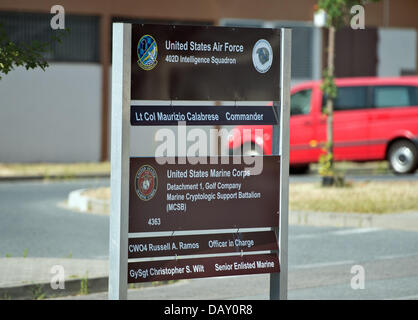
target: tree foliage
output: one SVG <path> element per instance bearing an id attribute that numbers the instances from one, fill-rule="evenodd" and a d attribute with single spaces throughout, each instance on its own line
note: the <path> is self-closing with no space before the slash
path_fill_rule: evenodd
<path id="1" fill-rule="evenodd" d="M 16 43 L 11 40 L 4 29 L 3 25 L 0 23 L 0 79 L 2 78 L 1 74 L 7 74 L 16 67 L 23 66 L 28 70 L 37 68 L 38 67 L 44 70 L 49 66 L 44 54 L 47 54 L 51 49 L 54 42 L 62 42 L 62 38 L 68 30 L 56 31 L 55 33 L 48 42 L 33 41 L 29 44 L 25 43 Z"/>
<path id="2" fill-rule="evenodd" d="M 379 0 L 318 0 L 317 9 L 321 9 L 325 11 L 327 16 L 327 28 L 333 27 L 336 29 L 340 28 L 349 24 L 351 17 L 352 17 L 351 8 L 356 5 L 363 5 L 367 3 L 381 1 Z M 329 68 L 325 68 L 323 75 L 323 83 L 321 88 L 326 95 L 332 99 L 334 99 L 337 95 L 337 88 L 334 81 L 334 70 L 329 70 Z M 334 52 L 327 52 L 333 56 L 334 56 Z"/>
<path id="3" fill-rule="evenodd" d="M 326 97 L 326 108 L 323 109 L 327 116 L 327 134 L 326 153 L 321 155 L 319 161 L 319 173 L 324 176 L 334 176 L 334 168 L 333 161 L 334 157 L 333 152 L 333 101 L 337 96 L 337 88 L 334 79 L 335 30 L 349 24 L 352 17 L 351 8 L 356 5 L 363 5 L 370 2 L 377 2 L 381 0 L 318 0 L 317 9 L 323 9 L 327 16 L 328 38 L 328 48 L 327 52 L 328 56 L 328 64 L 323 73 L 323 80 L 321 85 L 321 89 Z"/>

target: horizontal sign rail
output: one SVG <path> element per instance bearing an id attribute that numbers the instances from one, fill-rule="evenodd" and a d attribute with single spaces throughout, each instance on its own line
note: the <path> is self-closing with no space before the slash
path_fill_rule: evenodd
<path id="1" fill-rule="evenodd" d="M 164 260 L 148 262 L 134 262 L 128 263 L 128 283 L 134 283 L 156 281 L 163 281 L 198 278 L 223 276 L 242 275 L 250 274 L 273 273 L 280 272 L 280 268 L 277 254 L 261 254 L 258 255 L 228 256 L 220 257 Z"/>
<path id="2" fill-rule="evenodd" d="M 184 122 L 188 125 L 273 125 L 278 123 L 272 106 L 188 106 L 161 106 L 157 105 L 147 106 L 131 106 L 130 122 L 132 126 L 139 126 L 143 125 L 150 126 L 165 126 L 170 125 L 175 126 L 180 122 Z"/>
<path id="3" fill-rule="evenodd" d="M 128 246 L 128 259 L 137 258 L 156 257 L 165 256 L 186 255 L 209 254 L 239 252 L 261 251 L 272 250 L 277 250 L 277 240 L 274 231 L 261 231 L 257 232 L 233 233 L 204 234 L 202 235 L 192 235 L 156 237 L 138 238 L 130 238 Z"/>

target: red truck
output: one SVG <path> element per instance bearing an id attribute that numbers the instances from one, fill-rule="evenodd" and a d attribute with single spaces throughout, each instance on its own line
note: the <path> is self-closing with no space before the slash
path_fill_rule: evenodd
<path id="1" fill-rule="evenodd" d="M 418 76 L 407 76 L 403 77 L 383 78 L 374 77 L 348 78 L 335 79 L 338 90 L 338 94 L 334 102 L 334 161 L 355 161 L 359 162 L 381 160 L 388 160 L 391 168 L 395 174 L 406 174 L 415 172 L 418 166 Z M 325 98 L 320 88 L 321 81 L 310 81 L 294 86 L 291 90 L 290 147 L 290 167 L 301 172 L 308 169 L 310 163 L 318 162 L 324 145 L 327 139 L 326 134 L 327 129 L 326 116 L 322 111 L 325 104 Z M 251 145 L 251 154 L 272 154 L 272 126 L 238 126 L 229 141 L 230 152 L 234 146 Z M 264 129 L 262 143 L 255 138 L 254 132 L 256 128 Z M 251 129 L 253 133 L 243 140 L 242 129 Z"/>

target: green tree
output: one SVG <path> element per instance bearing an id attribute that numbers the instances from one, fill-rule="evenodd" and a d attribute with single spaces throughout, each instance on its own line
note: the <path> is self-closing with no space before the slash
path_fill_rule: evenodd
<path id="1" fill-rule="evenodd" d="M 348 24 L 352 17 L 351 8 L 356 5 L 363 5 L 370 2 L 377 2 L 381 0 L 318 0 L 317 9 L 323 9 L 327 16 L 328 39 L 327 58 L 327 66 L 323 73 L 323 82 L 321 88 L 326 97 L 326 103 L 324 112 L 327 114 L 327 134 L 326 153 L 320 159 L 319 173 L 324 176 L 334 176 L 335 172 L 334 168 L 333 143 L 333 99 L 335 99 L 337 95 L 337 89 L 334 79 L 335 36 L 336 30 L 337 29 Z"/>
<path id="2" fill-rule="evenodd" d="M 30 44 L 24 43 L 16 43 L 11 40 L 7 34 L 2 24 L 0 24 L 0 79 L 2 78 L 2 74 L 7 74 L 16 67 L 23 66 L 28 70 L 37 68 L 38 67 L 44 70 L 49 66 L 45 58 L 45 54 L 51 50 L 53 42 L 62 42 L 62 38 L 68 30 L 64 30 L 54 31 L 54 34 L 48 42 L 44 42 L 34 41 Z"/>

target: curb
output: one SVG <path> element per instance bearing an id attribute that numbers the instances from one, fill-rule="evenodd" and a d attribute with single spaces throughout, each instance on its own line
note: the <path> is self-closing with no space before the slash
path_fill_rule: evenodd
<path id="1" fill-rule="evenodd" d="M 0 300 L 33 300 L 54 299 L 58 298 L 63 299 L 69 299 L 74 296 L 87 296 L 90 294 L 108 292 L 108 276 L 102 277 L 83 279 L 77 279 L 65 280 L 65 289 L 52 289 L 51 284 L 43 282 L 39 283 L 28 284 L 6 287 L 0 287 Z M 136 288 L 136 289 L 160 286 L 165 285 L 169 285 L 171 281 L 160 281 L 156 282 L 151 282 L 131 284 L 131 288 L 128 284 L 128 289 Z M 87 290 L 86 292 L 82 293 L 82 286 L 83 290 Z"/>
<path id="2" fill-rule="evenodd" d="M 11 299 L 16 300 L 27 300 L 29 299 L 34 300 L 70 296 L 81 294 L 82 288 L 88 292 L 84 294 L 103 292 L 108 290 L 108 277 L 96 277 L 98 278 L 78 279 L 65 280 L 65 289 L 53 289 L 50 283 L 38 283 L 19 285 L 7 287 L 0 287 L 0 300 L 7 300 Z"/>
<path id="3" fill-rule="evenodd" d="M 95 199 L 88 197 L 82 194 L 88 189 L 79 189 L 73 191 L 69 193 L 67 204 L 68 207 L 82 212 L 88 212 L 93 213 L 104 214 L 108 215 L 110 211 L 110 201 Z"/>
<path id="4" fill-rule="evenodd" d="M 110 178 L 110 174 L 106 173 L 99 173 L 95 174 L 91 174 L 63 175 L 43 175 L 21 176 L 0 176 L 0 182 L 5 182 L 26 181 L 41 181 L 70 179 L 85 179 L 106 178 Z"/>

